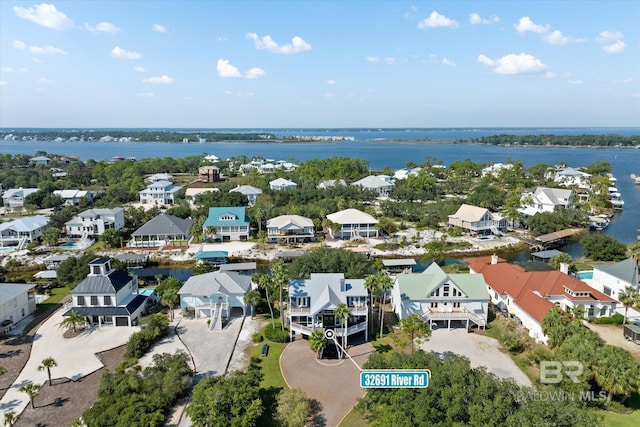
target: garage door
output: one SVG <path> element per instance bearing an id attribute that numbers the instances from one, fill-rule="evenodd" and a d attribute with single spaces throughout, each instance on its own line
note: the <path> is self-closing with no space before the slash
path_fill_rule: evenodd
<path id="1" fill-rule="evenodd" d="M 116 326 L 129 326 L 128 319 L 127 317 L 116 317 Z"/>

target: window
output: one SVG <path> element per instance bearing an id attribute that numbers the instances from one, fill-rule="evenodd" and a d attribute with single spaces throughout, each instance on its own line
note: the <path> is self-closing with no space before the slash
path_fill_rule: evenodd
<path id="1" fill-rule="evenodd" d="M 432 308 L 436 308 L 438 307 L 438 303 L 436 302 L 431 302 L 430 307 Z"/>
<path id="2" fill-rule="evenodd" d="M 96 306 L 99 305 L 98 298 L 97 296 L 91 296 L 91 304 L 92 306 Z"/>
<path id="3" fill-rule="evenodd" d="M 453 308 L 460 308 L 460 302 L 454 302 L 453 304 Z"/>
<path id="4" fill-rule="evenodd" d="M 80 306 L 84 306 L 85 304 L 85 297 L 83 296 L 78 296 L 77 299 L 77 304 Z"/>
<path id="5" fill-rule="evenodd" d="M 448 297 L 449 295 L 449 285 L 445 285 L 443 288 L 443 295 L 444 297 Z"/>
<path id="6" fill-rule="evenodd" d="M 111 306 L 111 296 L 107 295 L 105 296 L 104 297 L 104 305 L 107 306 Z"/>
<path id="7" fill-rule="evenodd" d="M 589 317 L 593 317 L 594 313 L 594 306 L 592 305 L 591 304 L 588 310 L 588 315 Z"/>
<path id="8" fill-rule="evenodd" d="M 607 307 L 605 306 L 603 306 L 600 311 L 600 316 L 606 316 L 607 312 Z"/>
<path id="9" fill-rule="evenodd" d="M 100 266 L 92 266 L 92 274 L 96 275 L 100 274 Z"/>
<path id="10" fill-rule="evenodd" d="M 223 221 L 231 221 L 236 219 L 236 216 L 232 214 L 231 214 L 220 215 L 219 219 Z"/>
<path id="11" fill-rule="evenodd" d="M 603 289 L 603 293 L 608 296 L 611 296 L 611 288 L 606 286 L 604 286 Z"/>
<path id="12" fill-rule="evenodd" d="M 309 297 L 297 297 L 296 299 L 296 303 L 297 307 L 308 307 L 309 305 Z"/>

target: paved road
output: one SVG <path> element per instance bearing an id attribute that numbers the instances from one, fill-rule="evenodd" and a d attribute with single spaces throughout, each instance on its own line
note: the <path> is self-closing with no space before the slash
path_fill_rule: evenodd
<path id="1" fill-rule="evenodd" d="M 531 386 L 531 382 L 527 376 L 521 371 L 508 355 L 501 352 L 499 342 L 492 338 L 472 333 L 468 333 L 465 328 L 447 330 L 444 328 L 434 330 L 429 341 L 421 344 L 421 348 L 426 351 L 432 351 L 436 353 L 441 353 L 450 352 L 465 356 L 470 359 L 470 365 L 473 367 L 484 366 L 490 372 L 501 378 L 513 378 L 519 385 Z"/>

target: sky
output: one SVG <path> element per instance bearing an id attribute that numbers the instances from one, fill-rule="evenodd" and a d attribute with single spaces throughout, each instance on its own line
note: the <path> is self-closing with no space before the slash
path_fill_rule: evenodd
<path id="1" fill-rule="evenodd" d="M 0 5 L 0 127 L 111 128 L 304 128 L 377 127 L 640 127 L 640 1 L 272 1 L 142 1 L 57 1 L 52 3 L 1 0 Z"/>

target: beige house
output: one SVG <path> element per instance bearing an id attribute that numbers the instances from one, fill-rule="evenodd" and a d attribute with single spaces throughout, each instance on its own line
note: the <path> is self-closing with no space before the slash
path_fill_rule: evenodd
<path id="1" fill-rule="evenodd" d="M 449 225 L 460 227 L 465 230 L 474 235 L 478 234 L 483 235 L 493 234 L 498 235 L 504 235 L 507 227 L 507 220 L 498 214 L 490 212 L 488 209 L 470 205 L 463 204 L 454 215 L 449 215 Z"/>

